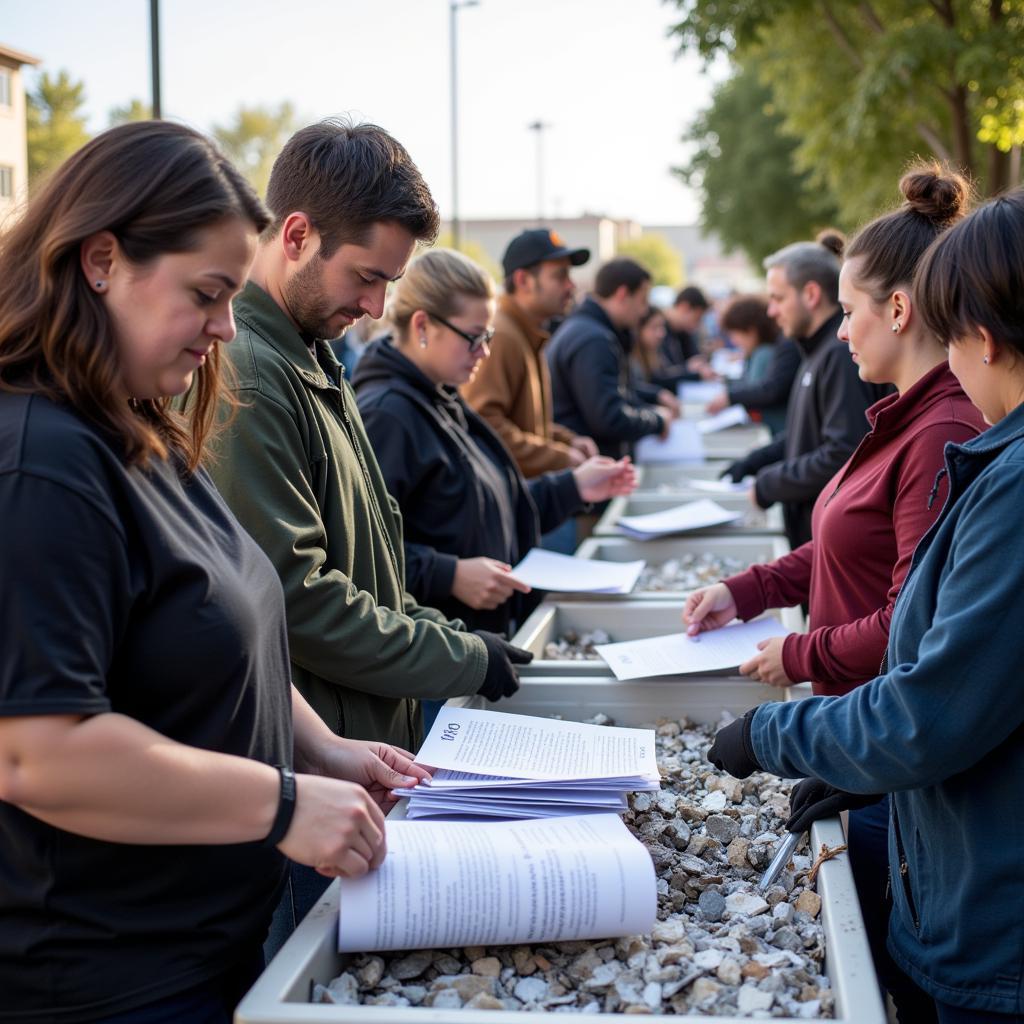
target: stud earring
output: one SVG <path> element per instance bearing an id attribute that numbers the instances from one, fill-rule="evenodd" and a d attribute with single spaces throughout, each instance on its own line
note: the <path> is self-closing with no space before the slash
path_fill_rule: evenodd
<path id="1" fill-rule="evenodd" d="M 894 323 L 891 327 L 892 332 L 898 334 L 900 330 L 900 326 L 898 323 Z"/>
<path id="2" fill-rule="evenodd" d="M 419 338 L 419 343 L 420 347 L 426 349 L 428 342 L 425 334 L 421 334 Z"/>
<path id="3" fill-rule="evenodd" d="M 105 281 L 100 280 L 95 282 L 95 288 L 98 290 L 102 290 L 105 286 Z"/>
<path id="4" fill-rule="evenodd" d="M 989 360 L 989 359 L 986 355 L 984 358 L 983 356 L 983 363 L 988 366 Z"/>

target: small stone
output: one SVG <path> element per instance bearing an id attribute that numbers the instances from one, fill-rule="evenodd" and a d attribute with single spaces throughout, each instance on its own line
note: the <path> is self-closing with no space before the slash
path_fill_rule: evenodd
<path id="1" fill-rule="evenodd" d="M 710 948 L 698 952 L 694 955 L 693 960 L 694 964 L 704 970 L 714 970 L 723 962 L 723 953 L 719 950 L 714 948 Z"/>
<path id="2" fill-rule="evenodd" d="M 732 817 L 721 814 L 712 814 L 706 820 L 705 825 L 708 835 L 727 846 L 739 833 L 740 826 Z"/>
<path id="3" fill-rule="evenodd" d="M 631 799 L 632 807 L 635 813 L 644 813 L 649 812 L 653 804 L 652 794 L 648 792 L 638 792 L 633 795 Z"/>
<path id="4" fill-rule="evenodd" d="M 496 980 L 492 978 L 469 974 L 460 974 L 456 975 L 443 975 L 434 980 L 431 986 L 432 993 L 444 989 L 454 989 L 463 1001 L 467 1001 L 480 992 L 486 992 L 492 995 L 496 994 Z"/>
<path id="5" fill-rule="evenodd" d="M 734 958 L 728 957 L 723 959 L 716 971 L 716 976 L 723 984 L 731 986 L 736 986 L 740 984 L 742 980 L 740 964 Z"/>
<path id="6" fill-rule="evenodd" d="M 411 1005 L 419 1005 L 423 1003 L 428 991 L 426 987 L 418 985 L 412 986 L 403 986 L 398 989 L 398 994 L 407 999 Z"/>
<path id="7" fill-rule="evenodd" d="M 736 837 L 729 843 L 727 851 L 727 858 L 730 865 L 736 868 L 745 868 L 749 866 L 748 853 L 751 844 L 749 840 L 741 837 Z"/>
<path id="8" fill-rule="evenodd" d="M 359 984 L 356 976 L 348 972 L 345 972 L 333 979 L 324 991 L 326 998 L 321 1000 L 336 1005 L 357 1005 L 359 1001 Z"/>
<path id="9" fill-rule="evenodd" d="M 481 946 L 467 946 L 464 950 L 464 954 L 467 959 L 471 961 L 483 958 L 486 952 L 485 948 Z"/>
<path id="10" fill-rule="evenodd" d="M 537 969 L 537 965 L 531 952 L 528 947 L 517 947 L 512 954 L 513 963 L 516 971 L 519 975 L 525 977 L 534 973 Z"/>
<path id="11" fill-rule="evenodd" d="M 650 935 L 653 941 L 671 944 L 678 942 L 686 936 L 684 923 L 676 918 L 671 918 L 665 921 L 660 921 L 655 924 Z"/>
<path id="12" fill-rule="evenodd" d="M 549 984 L 541 978 L 535 977 L 527 977 L 519 980 L 514 989 L 514 996 L 525 1004 L 540 1002 L 549 995 Z"/>
<path id="13" fill-rule="evenodd" d="M 622 965 L 617 962 L 613 961 L 608 963 L 604 963 L 595 969 L 590 979 L 583 984 L 583 988 L 590 991 L 599 991 L 612 986 L 617 978 L 622 972 Z"/>
<path id="14" fill-rule="evenodd" d="M 693 983 L 690 993 L 691 998 L 694 1004 L 700 1004 L 713 1001 L 718 995 L 722 987 L 720 983 L 708 977 L 700 977 Z"/>
<path id="15" fill-rule="evenodd" d="M 811 890 L 804 890 L 797 898 L 795 902 L 795 906 L 797 910 L 807 914 L 812 918 L 817 917 L 821 909 L 821 898 L 817 893 Z"/>
<path id="16" fill-rule="evenodd" d="M 493 1010 L 505 1010 L 505 1004 L 495 997 L 483 992 L 481 992 L 465 1003 L 465 1008 L 470 1009 Z"/>
<path id="17" fill-rule="evenodd" d="M 726 911 L 727 905 L 726 899 L 719 893 L 712 890 L 704 890 L 698 900 L 698 908 L 706 920 L 713 922 L 720 922 Z"/>
<path id="18" fill-rule="evenodd" d="M 759 894 L 741 891 L 733 893 L 726 898 L 726 908 L 732 914 L 737 914 L 750 917 L 763 913 L 768 910 L 768 904 Z"/>
<path id="19" fill-rule="evenodd" d="M 409 980 L 420 976 L 433 963 L 433 955 L 430 951 L 418 950 L 411 953 L 407 956 L 391 964 L 389 973 L 396 979 L 400 981 Z"/>
<path id="20" fill-rule="evenodd" d="M 497 957 L 492 956 L 474 960 L 471 965 L 471 970 L 473 974 L 479 975 L 487 977 L 497 978 L 501 972 L 501 964 Z"/>
<path id="21" fill-rule="evenodd" d="M 382 958 L 377 956 L 371 956 L 363 966 L 358 969 L 358 977 L 360 988 L 365 989 L 371 989 L 377 986 L 383 977 L 384 969 L 384 962 Z"/>
<path id="22" fill-rule="evenodd" d="M 461 973 L 463 964 L 459 959 L 447 953 L 443 953 L 435 957 L 433 964 L 434 967 L 439 974 L 456 974 Z"/>
<path id="23" fill-rule="evenodd" d="M 652 1010 L 660 1007 L 662 1000 L 662 984 L 655 982 L 648 982 L 644 987 L 642 994 L 643 1001 Z"/>
<path id="24" fill-rule="evenodd" d="M 463 1005 L 463 1000 L 455 989 L 447 988 L 431 992 L 426 999 L 426 1004 L 436 1009 L 460 1009 Z"/>
<path id="25" fill-rule="evenodd" d="M 539 953 L 534 955 L 534 962 L 538 968 L 544 971 L 550 971 L 553 966 L 551 962 Z"/>
<path id="26" fill-rule="evenodd" d="M 603 963 L 594 950 L 590 949 L 578 957 L 569 964 L 566 970 L 569 977 L 576 982 L 588 981 L 592 976 L 593 972 Z M 657 931 L 658 925 L 653 929 Z"/>
<path id="27" fill-rule="evenodd" d="M 772 993 L 763 991 L 751 985 L 745 985 L 738 990 L 737 1007 L 741 1015 L 749 1015 L 760 1010 L 769 1010 L 774 1002 L 774 997 Z"/>
<path id="28" fill-rule="evenodd" d="M 785 902 L 777 902 L 772 910 L 773 921 L 783 924 L 788 924 L 792 921 L 794 912 L 793 907 L 789 904 Z"/>
<path id="29" fill-rule="evenodd" d="M 748 978 L 759 981 L 767 977 L 770 973 L 769 968 L 755 960 L 751 960 L 741 966 L 741 974 L 744 978 Z"/>
<path id="30" fill-rule="evenodd" d="M 795 952 L 800 952 L 803 948 L 803 941 L 794 929 L 788 926 L 784 926 L 779 928 L 775 931 L 772 943 L 779 948 Z"/>
<path id="31" fill-rule="evenodd" d="M 701 802 L 701 806 L 706 810 L 710 812 L 722 811 L 726 805 L 727 799 L 724 793 L 719 790 L 708 793 Z"/>

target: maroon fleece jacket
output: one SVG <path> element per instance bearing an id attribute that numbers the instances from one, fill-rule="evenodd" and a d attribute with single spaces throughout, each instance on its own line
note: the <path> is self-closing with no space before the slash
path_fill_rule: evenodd
<path id="1" fill-rule="evenodd" d="M 940 513 L 948 488 L 944 476 L 938 480 L 946 442 L 963 443 L 984 430 L 986 425 L 945 363 L 931 370 L 902 395 L 890 395 L 871 406 L 866 413 L 871 428 L 847 462 L 822 491 L 813 508 L 812 540 L 774 562 L 755 566 L 724 581 L 732 593 L 740 618 L 747 620 L 770 608 L 809 603 L 809 632 L 786 636 L 782 654 L 786 674 L 794 681 L 812 680 L 815 694 L 840 695 L 877 676 L 886 647 L 893 607 L 918 542 Z"/>

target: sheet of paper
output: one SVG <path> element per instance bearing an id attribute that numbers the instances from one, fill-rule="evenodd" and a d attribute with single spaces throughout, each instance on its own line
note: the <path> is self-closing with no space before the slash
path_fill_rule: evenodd
<path id="1" fill-rule="evenodd" d="M 657 436 L 648 436 L 639 440 L 635 447 L 634 461 L 638 464 L 649 463 L 682 462 L 702 462 L 705 456 L 703 441 L 695 423 L 691 421 L 676 419 L 671 424 L 668 438 L 664 440 Z"/>
<path id="2" fill-rule="evenodd" d="M 721 383 L 709 381 L 695 381 L 691 382 L 681 382 L 677 387 L 677 396 L 681 402 L 705 405 L 717 398 L 725 391 Z"/>
<path id="3" fill-rule="evenodd" d="M 386 824 L 388 855 L 380 868 L 358 879 L 340 879 L 339 952 L 497 945 L 649 934 L 657 913 L 655 876 L 651 857 L 615 814 L 602 814 L 510 822 L 476 823 L 389 820 Z"/>
<path id="4" fill-rule="evenodd" d="M 636 776 L 660 780 L 655 758 L 653 730 L 602 726 L 478 709 L 444 706 L 415 758 L 418 763 L 433 767 L 534 780 Z"/>
<path id="5" fill-rule="evenodd" d="M 745 493 L 750 490 L 754 482 L 754 477 L 745 477 L 742 481 L 734 482 L 730 479 L 708 480 L 687 479 L 683 481 L 685 488 L 705 492 L 722 494 Z"/>
<path id="6" fill-rule="evenodd" d="M 757 642 L 789 633 L 776 618 L 768 617 L 699 634 L 695 639 L 683 633 L 640 640 L 595 646 L 596 650 L 612 670 L 617 679 L 623 680 L 734 669 L 757 654 Z"/>
<path id="7" fill-rule="evenodd" d="M 700 499 L 693 502 L 685 503 L 663 511 L 647 514 L 621 517 L 618 522 L 619 527 L 633 536 L 647 536 L 652 537 L 700 529 L 737 521 L 742 518 L 742 513 L 729 511 L 710 499 Z"/>
<path id="8" fill-rule="evenodd" d="M 719 349 L 712 353 L 710 361 L 711 368 L 717 373 L 728 379 L 738 379 L 743 375 L 744 361 L 741 355 L 736 350 Z"/>
<path id="9" fill-rule="evenodd" d="M 615 562 L 583 559 L 534 548 L 512 570 L 513 576 L 536 589 L 550 591 L 627 594 L 631 592 L 645 565 L 645 561 Z"/>
<path id="10" fill-rule="evenodd" d="M 696 421 L 696 430 L 703 435 L 746 424 L 750 422 L 750 418 L 745 408 L 741 405 L 736 404 L 728 407 L 715 415 Z"/>

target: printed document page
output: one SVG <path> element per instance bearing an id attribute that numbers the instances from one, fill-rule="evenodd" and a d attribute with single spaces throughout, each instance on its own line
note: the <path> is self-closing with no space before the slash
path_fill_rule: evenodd
<path id="1" fill-rule="evenodd" d="M 663 511 L 643 515 L 623 516 L 618 520 L 618 526 L 630 534 L 636 536 L 655 536 L 700 529 L 732 522 L 742 518 L 742 513 L 729 511 L 710 499 L 700 499 L 693 502 L 685 503 Z"/>
<path id="2" fill-rule="evenodd" d="M 682 403 L 699 404 L 707 404 L 719 397 L 725 390 L 722 384 L 712 381 L 685 381 L 678 384 L 677 389 L 677 397 Z"/>
<path id="3" fill-rule="evenodd" d="M 654 730 L 602 726 L 478 709 L 444 706 L 416 756 L 417 763 L 432 767 L 533 780 L 614 777 L 661 779 L 655 761 Z"/>
<path id="4" fill-rule="evenodd" d="M 685 479 L 683 483 L 687 489 L 722 494 L 747 493 L 753 486 L 755 477 L 749 476 L 738 482 L 734 482 L 730 479 L 709 480 Z"/>
<path id="5" fill-rule="evenodd" d="M 746 623 L 739 623 L 689 637 L 686 633 L 596 646 L 595 650 L 607 663 L 618 680 L 629 680 L 664 675 L 673 675 L 734 669 L 757 654 L 757 642 L 789 633 L 776 618 L 770 617 Z"/>
<path id="6" fill-rule="evenodd" d="M 645 565 L 645 561 L 617 562 L 584 559 L 534 548 L 511 570 L 514 577 L 536 589 L 548 591 L 605 593 L 630 593 Z"/>
<path id="7" fill-rule="evenodd" d="M 742 406 L 737 404 L 731 406 L 712 416 L 697 421 L 696 426 L 698 432 L 702 435 L 723 430 L 731 427 L 743 425 L 751 421 L 746 409 Z"/>
<path id="8" fill-rule="evenodd" d="M 695 423 L 677 419 L 671 423 L 668 439 L 662 440 L 658 435 L 650 435 L 641 439 L 636 443 L 634 461 L 638 464 L 672 462 L 702 462 L 705 456 L 703 441 Z"/>
<path id="9" fill-rule="evenodd" d="M 611 937 L 649 933 L 656 919 L 656 882 L 650 854 L 614 813 L 511 822 L 477 823 L 388 820 L 386 827 L 388 852 L 382 867 L 358 879 L 340 879 L 339 952 L 349 952 L 476 945 L 483 946 Z"/>

